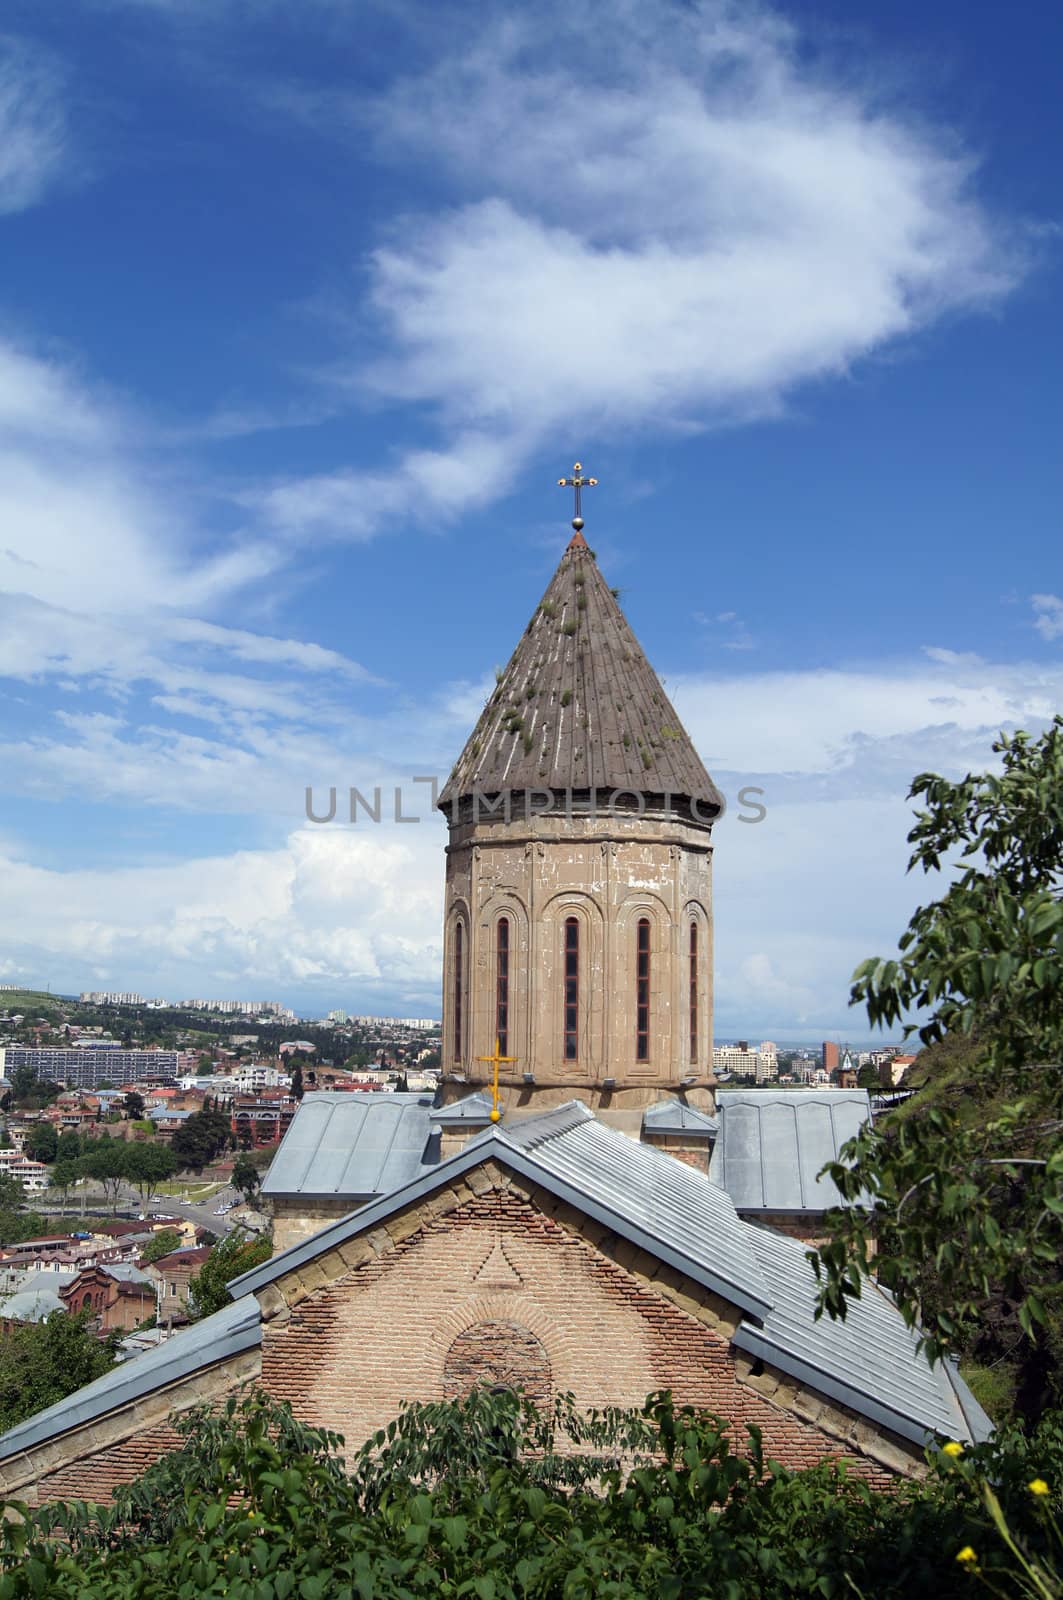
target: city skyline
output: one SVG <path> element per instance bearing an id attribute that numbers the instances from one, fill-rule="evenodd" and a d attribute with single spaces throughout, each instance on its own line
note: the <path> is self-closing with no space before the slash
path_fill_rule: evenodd
<path id="1" fill-rule="evenodd" d="M 849 973 L 870 954 L 886 955 L 931 884 L 905 878 L 906 788 L 916 771 L 983 769 L 999 726 L 1041 727 L 1062 699 L 1063 584 L 1049 555 L 1058 518 L 1058 184 L 1050 154 L 1063 130 L 1053 74 L 1063 22 L 1044 7 L 1011 31 L 949 0 L 930 17 L 910 0 L 857 24 L 842 0 L 827 0 L 810 23 L 797 7 L 662 6 L 650 25 L 621 3 L 525 16 L 513 6 L 317 7 L 296 25 L 270 6 L 252 31 L 238 6 L 86 0 L 58 14 L 15 0 L 0 54 L 0 225 L 8 242 L 0 324 L 0 424 L 8 503 L 0 539 L 0 980 L 149 994 L 275 993 L 302 1015 L 322 1015 L 354 992 L 367 1013 L 438 1011 L 445 825 L 422 799 L 420 824 L 309 824 L 306 788 L 395 789 L 449 771 L 565 546 L 573 460 L 601 480 L 583 505 L 589 543 L 730 809 L 715 831 L 716 1037 L 867 1038 L 847 1003 Z M 761 790 L 764 821 L 744 827 L 736 796 Z"/>

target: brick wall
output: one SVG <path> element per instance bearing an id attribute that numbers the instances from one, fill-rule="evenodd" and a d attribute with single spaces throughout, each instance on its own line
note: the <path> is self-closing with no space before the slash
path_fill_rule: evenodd
<path id="1" fill-rule="evenodd" d="M 737 1363 L 728 1342 L 737 1313 L 660 1264 L 541 1193 L 502 1176 L 508 1186 L 455 1196 L 450 1212 L 422 1217 L 412 1212 L 345 1253 L 353 1267 L 335 1257 L 315 1284 L 294 1277 L 276 1286 L 292 1303 L 264 1325 L 262 1381 L 309 1421 L 338 1430 L 353 1448 L 397 1414 L 401 1401 L 438 1401 L 457 1388 L 458 1366 L 478 1363 L 490 1381 L 512 1381 L 512 1374 L 532 1363 L 537 1385 L 572 1392 L 579 1406 L 639 1405 L 651 1390 L 670 1387 L 680 1401 L 711 1409 L 733 1424 L 740 1444 L 748 1421 L 762 1427 L 766 1453 L 795 1468 L 838 1455 L 855 1456 L 854 1470 L 882 1486 L 913 1466 L 912 1454 L 845 1411 L 802 1396 L 797 1387 Z M 584 1227 L 597 1233 L 596 1244 L 581 1235 Z"/>

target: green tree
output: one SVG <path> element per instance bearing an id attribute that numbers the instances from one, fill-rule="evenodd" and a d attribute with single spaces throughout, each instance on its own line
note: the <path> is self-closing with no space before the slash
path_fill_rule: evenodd
<path id="1" fill-rule="evenodd" d="M 0 1338 L 0 1430 L 7 1430 L 26 1417 L 65 1398 L 75 1390 L 101 1376 L 114 1365 L 114 1352 L 120 1335 L 116 1333 L 101 1341 L 87 1326 L 90 1313 L 69 1314 L 56 1311 L 38 1324 L 22 1324 Z"/>
<path id="2" fill-rule="evenodd" d="M 26 1197 L 23 1187 L 16 1177 L 8 1173 L 2 1173 L 0 1177 L 0 1210 L 15 1211 L 24 1204 Z"/>
<path id="3" fill-rule="evenodd" d="M 736 1441 L 718 1419 L 653 1394 L 641 1410 L 583 1415 L 563 1400 L 545 1414 L 514 1394 L 475 1391 L 463 1400 L 410 1407 L 344 1463 L 340 1436 L 311 1428 L 258 1390 L 174 1419 L 182 1445 L 117 1492 L 113 1507 L 66 1503 L 18 1509 L 0 1522 L 0 1586 L 5 1600 L 170 1600 L 174 1596 L 227 1596 L 234 1600 L 414 1599 L 415 1595 L 500 1600 L 800 1600 L 808 1596 L 864 1595 L 875 1600 L 968 1600 L 977 1592 L 1053 1599 L 1060 1594 L 1058 1525 L 1029 1480 L 1057 1483 L 1063 1471 L 1060 1431 L 1042 1435 L 1034 1458 L 1014 1439 L 971 1450 L 961 1462 L 929 1451 L 927 1481 L 900 1492 L 875 1491 L 830 1463 L 795 1472 L 765 1458 L 758 1428 Z M 968 1546 L 977 1554 L 975 1574 L 959 1558 Z M 1025 1583 L 1020 1561 L 1039 1581 Z"/>
<path id="4" fill-rule="evenodd" d="M 149 1242 L 140 1253 L 141 1264 L 150 1264 L 161 1259 L 175 1250 L 181 1247 L 183 1240 L 182 1235 L 177 1229 L 163 1228 L 155 1233 Z"/>
<path id="5" fill-rule="evenodd" d="M 226 1286 L 232 1279 L 271 1258 L 273 1242 L 269 1236 L 249 1237 L 241 1230 L 234 1230 L 216 1245 L 199 1273 L 191 1278 L 189 1289 L 189 1308 L 194 1317 L 199 1318 L 207 1316 L 229 1304 L 231 1299 Z"/>
<path id="6" fill-rule="evenodd" d="M 24 1152 L 31 1159 L 50 1164 L 56 1158 L 58 1146 L 58 1136 L 54 1125 L 48 1122 L 40 1122 L 32 1125 L 28 1131 L 24 1146 Z"/>
<path id="7" fill-rule="evenodd" d="M 52 1191 L 58 1193 L 62 1204 L 66 1204 L 68 1200 L 70 1191 L 74 1188 L 80 1176 L 76 1161 L 65 1161 L 57 1160 L 53 1166 L 50 1177 L 50 1186 Z"/>
<path id="8" fill-rule="evenodd" d="M 129 1152 L 132 1147 L 117 1139 L 103 1138 L 92 1143 L 76 1164 L 80 1175 L 88 1177 L 99 1183 L 112 1206 L 112 1211 L 116 1213 L 121 1189 L 128 1179 L 130 1169 Z"/>
<path id="9" fill-rule="evenodd" d="M 123 1108 L 128 1120 L 138 1120 L 144 1117 L 145 1103 L 143 1098 L 138 1092 L 130 1090 L 124 1095 Z"/>
<path id="10" fill-rule="evenodd" d="M 303 1077 L 302 1059 L 296 1056 L 289 1063 L 291 1071 L 290 1095 L 299 1102 L 304 1097 L 305 1091 Z"/>
<path id="11" fill-rule="evenodd" d="M 64 1162 L 76 1161 L 83 1152 L 84 1142 L 80 1133 L 73 1130 L 65 1130 L 59 1134 L 56 1155 L 56 1160 Z"/>
<path id="12" fill-rule="evenodd" d="M 866 1063 L 859 1068 L 857 1079 L 858 1087 L 873 1091 L 877 1090 L 880 1086 L 879 1074 L 877 1069 L 870 1063 Z"/>
<path id="13" fill-rule="evenodd" d="M 970 775 L 957 783 L 929 773 L 915 778 L 909 796 L 924 802 L 911 833 L 911 868 L 936 873 L 945 863 L 954 874 L 942 896 L 917 910 L 900 941 L 899 959 L 865 961 L 854 974 L 852 1003 L 864 1003 L 871 1024 L 890 1026 L 921 1011 L 926 1018 L 918 1030 L 926 1046 L 949 1037 L 972 1040 L 961 1096 L 933 1101 L 921 1113 L 918 1101 L 862 1132 L 829 1170 L 845 1196 L 856 1203 L 838 1217 L 831 1241 L 812 1257 L 822 1277 L 821 1307 L 840 1316 L 872 1270 L 895 1297 L 909 1324 L 921 1326 L 928 1353 L 935 1359 L 985 1336 L 986 1327 L 1017 1367 L 1017 1407 L 1030 1424 L 1063 1388 L 1063 1290 L 1058 1263 L 1063 1255 L 1063 785 L 1063 718 L 1057 717 L 1043 736 L 1002 735 L 993 747 L 1003 763 L 1001 773 Z"/>
<path id="14" fill-rule="evenodd" d="M 234 1163 L 231 1180 L 232 1184 L 243 1196 L 246 1203 L 251 1205 L 261 1186 L 261 1175 L 252 1161 L 245 1155 L 241 1154 Z"/>
<path id="15" fill-rule="evenodd" d="M 177 1160 L 172 1150 L 162 1145 L 143 1143 L 131 1143 L 126 1148 L 124 1163 L 124 1175 L 139 1194 L 142 1207 L 146 1207 L 163 1182 L 173 1177 L 177 1169 Z"/>
<path id="16" fill-rule="evenodd" d="M 202 1111 L 193 1114 L 176 1128 L 171 1141 L 171 1149 L 180 1167 L 200 1170 L 230 1145 L 232 1138 L 228 1119 L 207 1102 Z"/>

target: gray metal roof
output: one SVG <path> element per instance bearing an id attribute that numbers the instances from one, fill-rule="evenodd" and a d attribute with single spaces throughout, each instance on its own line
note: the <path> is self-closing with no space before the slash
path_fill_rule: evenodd
<path id="1" fill-rule="evenodd" d="M 491 1095 L 483 1090 L 471 1093 L 460 1100 L 433 1110 L 430 1115 L 430 1122 L 437 1127 L 456 1126 L 485 1123 L 489 1121 L 493 1105 Z"/>
<path id="2" fill-rule="evenodd" d="M 643 1131 L 653 1133 L 683 1133 L 697 1137 L 715 1138 L 719 1130 L 719 1119 L 698 1108 L 691 1106 L 675 1097 L 669 1097 L 656 1102 L 645 1110 L 642 1121 Z"/>
<path id="3" fill-rule="evenodd" d="M 215 1314 L 192 1325 L 136 1359 L 124 1362 L 93 1382 L 19 1424 L 0 1437 L 0 1459 L 6 1459 L 61 1433 L 67 1432 L 147 1394 L 175 1383 L 195 1372 L 259 1345 L 261 1335 L 259 1305 L 253 1296 L 244 1296 Z"/>
<path id="4" fill-rule="evenodd" d="M 121 1281 L 145 1284 L 151 1284 L 152 1281 L 145 1272 L 133 1265 L 121 1263 L 117 1264 L 105 1264 L 100 1269 L 117 1281 Z"/>
<path id="5" fill-rule="evenodd" d="M 438 1132 L 429 1120 L 434 1097 L 422 1093 L 340 1092 L 307 1092 L 282 1141 L 261 1189 L 265 1196 L 311 1195 L 355 1198 L 392 1192 L 438 1163 Z"/>
<path id="6" fill-rule="evenodd" d="M 856 1134 L 871 1115 L 867 1090 L 795 1089 L 723 1091 L 716 1102 L 720 1131 L 710 1166 L 710 1176 L 725 1187 L 739 1211 L 824 1211 L 843 1202 L 833 1181 L 816 1177 L 826 1163 L 837 1159 L 841 1146 Z"/>
<path id="7" fill-rule="evenodd" d="M 493 1126 L 470 1140 L 463 1150 L 404 1185 L 238 1278 L 230 1287 L 236 1292 L 252 1292 L 353 1235 L 378 1225 L 386 1217 L 493 1156 L 532 1181 L 538 1183 L 744 1309 L 759 1315 L 771 1308 L 765 1281 L 727 1194 L 718 1186 L 662 1151 L 640 1144 L 598 1122 L 584 1104 L 574 1101 L 540 1115 Z"/>
<path id="8" fill-rule="evenodd" d="M 0 1317 L 26 1322 L 39 1322 L 55 1311 L 64 1312 L 66 1307 L 54 1290 L 47 1288 L 28 1288 L 15 1293 L 0 1301 Z"/>
<path id="9" fill-rule="evenodd" d="M 774 1305 L 759 1328 L 743 1320 L 733 1342 L 748 1353 L 808 1383 L 812 1388 L 891 1429 L 897 1434 L 920 1443 L 933 1431 L 963 1441 L 973 1435 L 945 1365 L 931 1366 L 917 1350 L 917 1334 L 905 1324 L 893 1301 L 874 1284 L 866 1283 L 861 1298 L 851 1304 L 845 1320 L 815 1319 L 817 1281 L 806 1257 L 807 1245 L 772 1231 L 746 1223 L 745 1230 L 767 1278 Z"/>

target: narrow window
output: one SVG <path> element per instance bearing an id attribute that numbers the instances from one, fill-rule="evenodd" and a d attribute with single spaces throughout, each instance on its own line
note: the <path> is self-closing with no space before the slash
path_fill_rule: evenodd
<path id="1" fill-rule="evenodd" d="M 578 1060 L 579 953 L 579 920 L 570 916 L 564 924 L 564 1026 L 563 1047 L 564 1061 L 574 1061 Z"/>
<path id="2" fill-rule="evenodd" d="M 692 921 L 690 925 L 689 976 L 690 1056 L 690 1064 L 696 1064 L 698 1057 L 698 930 L 696 921 Z"/>
<path id="3" fill-rule="evenodd" d="M 463 968 L 463 925 L 460 921 L 456 923 L 455 934 L 454 997 L 454 1057 L 459 1064 L 462 1058 Z"/>
<path id="4" fill-rule="evenodd" d="M 502 917 L 497 925 L 496 964 L 496 1035 L 500 1055 L 508 1055 L 509 979 L 510 923 L 508 918 Z"/>
<path id="5" fill-rule="evenodd" d="M 650 995 L 650 921 L 644 918 L 639 920 L 637 927 L 636 1008 L 636 1060 L 649 1061 Z"/>

